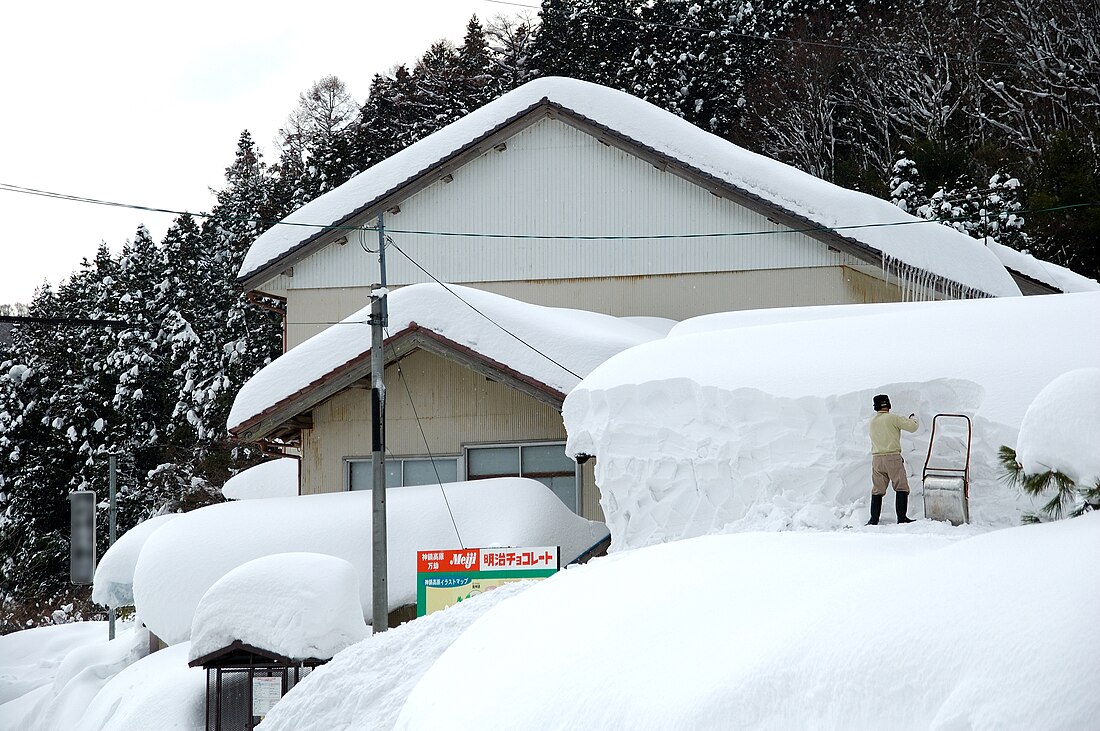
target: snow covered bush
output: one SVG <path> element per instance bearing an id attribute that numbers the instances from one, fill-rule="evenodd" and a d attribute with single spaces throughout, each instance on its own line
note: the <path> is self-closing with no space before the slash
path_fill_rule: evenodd
<path id="1" fill-rule="evenodd" d="M 1100 436 L 1100 368 L 1083 368 L 1067 372 L 1055 379 L 1038 394 L 1024 415 L 1017 449 L 1002 445 L 1000 452 L 1001 463 L 1007 481 L 1030 495 L 1042 495 L 1053 490 L 1054 494 L 1040 510 L 1051 518 L 1076 517 L 1087 511 L 1100 509 L 1100 451 L 1097 447 Z M 1028 514 L 1023 517 L 1028 522 L 1040 522 L 1040 515 Z"/>

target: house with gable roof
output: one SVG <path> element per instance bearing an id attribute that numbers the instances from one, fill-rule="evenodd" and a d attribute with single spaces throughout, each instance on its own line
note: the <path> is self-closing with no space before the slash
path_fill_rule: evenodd
<path id="1" fill-rule="evenodd" d="M 402 307 L 422 314 L 392 320 L 387 346 L 388 444 L 395 457 L 391 484 L 516 474 L 536 474 L 561 483 L 556 491 L 584 516 L 598 519 L 598 504 L 582 473 L 569 476 L 559 407 L 566 392 L 584 375 L 583 368 L 552 384 L 540 368 L 558 361 L 546 352 L 516 368 L 514 351 L 492 355 L 472 317 L 499 326 L 469 301 L 478 292 L 501 297 L 486 305 L 499 315 L 513 309 L 537 319 L 556 312 L 524 307 L 569 308 L 615 319 L 644 317 L 677 320 L 714 312 L 772 307 L 1003 296 L 1060 291 L 1057 286 L 1009 269 L 988 246 L 948 227 L 914 218 L 882 199 L 847 190 L 731 144 L 663 110 L 622 92 L 571 79 L 545 78 L 527 83 L 399 152 L 294 212 L 254 241 L 238 274 L 243 288 L 286 300 L 287 353 L 243 388 L 228 425 L 232 434 L 250 440 L 274 439 L 301 449 L 301 492 L 355 489 L 361 481 L 362 455 L 369 453 L 369 339 L 342 337 L 364 322 L 372 284 L 381 282 L 378 248 L 385 245 L 386 285 L 392 289 L 433 282 L 460 284 L 467 297 L 450 287 L 420 295 L 440 312 L 464 313 L 459 322 L 431 327 L 425 306 L 410 296 Z M 550 350 L 571 353 L 595 346 L 587 333 L 567 329 L 544 341 Z M 297 362 L 311 379 L 287 378 L 293 391 L 270 387 L 294 369 L 287 362 Z"/>

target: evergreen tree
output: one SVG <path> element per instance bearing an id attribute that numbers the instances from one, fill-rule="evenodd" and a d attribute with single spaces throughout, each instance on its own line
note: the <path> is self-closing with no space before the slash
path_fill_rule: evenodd
<path id="1" fill-rule="evenodd" d="M 894 163 L 892 170 L 893 174 L 889 182 L 890 198 L 891 202 L 902 210 L 917 216 L 922 209 L 927 209 L 929 200 L 925 190 L 925 186 L 918 170 L 916 162 L 908 157 L 904 151 L 900 151 L 898 159 Z"/>
<path id="2" fill-rule="evenodd" d="M 217 203 L 203 225 L 201 235 L 205 253 L 195 278 L 205 301 L 188 323 L 198 339 L 177 372 L 184 385 L 173 414 L 184 417 L 194 430 L 202 452 L 206 454 L 227 440 L 226 421 L 233 397 L 241 385 L 280 352 L 281 321 L 270 313 L 252 304 L 236 285 L 235 278 L 249 246 L 274 221 L 270 205 L 271 180 L 249 133 L 245 130 L 241 135 L 233 164 L 226 171 L 226 186 L 217 194 Z"/>
<path id="3" fill-rule="evenodd" d="M 412 102 L 416 95 L 415 81 L 404 65 L 400 65 L 387 75 L 377 74 L 372 81 L 367 101 L 362 107 L 354 132 L 353 143 L 353 156 L 358 171 L 364 170 L 389 157 L 417 139 L 417 116 Z"/>
<path id="4" fill-rule="evenodd" d="M 621 89 L 620 74 L 633 57 L 644 36 L 643 25 L 638 22 L 640 11 L 647 4 L 641 0 L 543 0 L 540 16 L 540 25 L 532 48 L 530 65 L 534 76 L 564 76 L 588 81 Z"/>
<path id="5" fill-rule="evenodd" d="M 499 96 L 505 89 L 500 78 L 493 73 L 495 65 L 486 32 L 476 16 L 472 16 L 467 25 L 463 43 L 459 48 L 454 62 L 457 91 L 457 100 L 460 106 L 460 117 L 476 109 Z"/>

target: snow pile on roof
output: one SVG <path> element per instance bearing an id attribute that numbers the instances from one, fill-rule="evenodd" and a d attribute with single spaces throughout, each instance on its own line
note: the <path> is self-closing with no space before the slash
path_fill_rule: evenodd
<path id="1" fill-rule="evenodd" d="M 525 590 L 536 582 L 522 581 L 507 584 L 368 639 L 341 652 L 329 663 L 316 669 L 281 699 L 264 721 L 262 728 L 266 731 L 318 729 L 392 728 L 409 694 L 423 675 L 456 638 L 493 606 Z"/>
<path id="2" fill-rule="evenodd" d="M 841 234 L 880 251 L 889 258 L 996 296 L 1019 295 L 1019 289 L 994 255 L 979 242 L 951 228 L 915 218 L 885 200 L 834 185 L 779 162 L 748 151 L 703 130 L 669 112 L 623 92 L 574 79 L 547 77 L 530 81 L 381 162 L 333 190 L 313 200 L 284 219 L 288 223 L 318 225 L 318 229 L 296 225 L 276 225 L 259 237 L 249 250 L 238 275 L 243 278 L 253 274 L 316 234 L 323 226 L 335 224 L 528 109 L 546 99 L 637 142 L 824 227 L 865 226 L 841 230 Z M 913 224 L 883 227 L 877 224 L 897 222 Z"/>
<path id="3" fill-rule="evenodd" d="M 1031 278 L 1055 287 L 1066 293 L 1100 291 L 1100 283 L 1059 265 L 1039 259 L 1029 254 L 1023 253 L 990 240 L 986 245 L 1001 261 L 1006 266 Z"/>
<path id="4" fill-rule="evenodd" d="M 85 731 L 124 731 L 147 730 L 206 731 L 206 672 L 201 668 L 192 668 L 187 665 L 188 643 L 183 643 L 151 654 L 126 667 L 109 679 L 95 695 L 81 715 L 72 717 L 80 721 L 57 727 Z"/>
<path id="5" fill-rule="evenodd" d="M 1079 486 L 1089 487 L 1100 484 L 1100 368 L 1082 368 L 1065 373 L 1052 381 L 1036 397 L 1023 417 L 1017 448 L 1017 458 L 1027 474 L 1040 474 L 1050 470 L 1057 471 L 1073 480 Z"/>
<path id="6" fill-rule="evenodd" d="M 401 288 L 388 294 L 389 335 L 396 335 L 414 323 L 564 393 L 611 355 L 661 336 L 651 323 L 638 325 L 626 319 L 588 311 L 532 305 L 503 296 L 461 286 L 430 283 Z M 372 345 L 368 306 L 282 355 L 246 383 L 238 393 L 227 421 L 231 431 L 352 361 L 363 362 Z"/>
<path id="7" fill-rule="evenodd" d="M 348 646 L 363 639 L 368 632 L 359 598 L 359 577 L 355 567 L 347 561 L 333 556 L 311 553 L 282 553 L 262 557 L 245 563 L 225 574 L 207 590 L 196 607 L 192 627 L 189 660 L 193 661 L 223 649 L 238 641 L 250 646 L 296 660 L 313 659 L 327 660 Z"/>
<path id="8" fill-rule="evenodd" d="M 748 534 L 699 538 L 613 555 L 559 574 L 498 605 L 460 636 L 415 686 L 395 727 L 399 729 L 601 729 L 856 728 L 1092 728 L 1100 709 L 1095 683 L 1100 674 L 1100 625 L 1091 618 L 1100 601 L 1100 575 L 1058 557 L 1100 556 L 1100 513 L 1077 519 L 1003 530 L 951 543 L 931 536 L 885 535 L 881 532 Z M 477 714 L 455 714 L 469 704 L 472 678 L 476 678 Z M 660 617 L 681 617 L 672 631 L 654 631 Z"/>
<path id="9" fill-rule="evenodd" d="M 921 474 L 934 414 L 966 413 L 975 421 L 971 464 L 971 520 L 999 525 L 1014 523 L 1028 502 L 1001 481 L 997 453 L 1001 445 L 1013 444 L 1026 408 L 1045 385 L 1063 372 L 1100 363 L 1100 340 L 1093 331 L 1100 318 L 1100 293 L 1020 298 L 774 310 L 698 318 L 675 327 L 668 338 L 644 344 L 607 360 L 570 393 L 562 410 L 568 433 L 567 453 L 596 455 L 596 479 L 615 550 L 755 525 L 833 529 L 861 522 L 870 487 L 867 427 L 874 393 L 889 393 L 898 414 L 916 413 L 923 427 L 902 439 L 914 498 L 910 516 L 920 516 Z M 965 434 L 950 433 L 936 445 L 938 457 L 961 467 L 965 462 Z"/>
<path id="10" fill-rule="evenodd" d="M 137 560 L 144 543 L 152 533 L 173 519 L 177 518 L 179 514 L 165 514 L 145 520 L 124 533 L 104 554 L 96 567 L 93 579 L 92 601 L 111 608 L 134 605 L 132 584 Z"/>
<path id="11" fill-rule="evenodd" d="M 231 500 L 241 500 L 280 497 L 290 497 L 298 495 L 299 479 L 298 460 L 293 458 L 278 458 L 257 465 L 251 468 L 244 470 L 227 480 L 222 489 L 222 495 Z"/>
<path id="12" fill-rule="evenodd" d="M 232 502 L 205 507 L 185 514 L 149 537 L 138 561 L 134 579 L 134 599 L 142 621 L 169 645 L 189 640 L 194 612 L 201 598 L 220 577 L 248 561 L 276 553 L 313 552 L 347 559 L 359 570 L 361 603 L 367 615 L 371 612 L 372 496 L 368 491 Z M 525 478 L 503 478 L 468 482 L 387 489 L 388 537 L 388 597 L 391 609 L 415 602 L 416 550 L 472 547 L 560 545 L 563 564 L 573 560 L 608 534 L 604 525 L 575 516 L 544 484 Z"/>

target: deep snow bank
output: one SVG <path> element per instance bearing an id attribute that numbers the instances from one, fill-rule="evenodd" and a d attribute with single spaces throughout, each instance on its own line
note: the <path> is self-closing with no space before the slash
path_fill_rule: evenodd
<path id="1" fill-rule="evenodd" d="M 0 706 L 44 685 L 51 684 L 61 663 L 68 653 L 79 646 L 106 639 L 108 635 L 107 622 L 97 621 L 38 627 L 0 636 Z M 0 713 L 0 728 L 6 728 L 4 721 L 8 714 Z"/>
<path id="2" fill-rule="evenodd" d="M 1092 728 L 1100 709 L 1094 683 L 1100 675 L 1100 626 L 1091 615 L 1100 602 L 1100 575 L 1094 569 L 1100 550 L 1100 513 L 1072 520 L 994 531 L 963 540 L 916 534 L 786 532 L 710 536 L 615 554 L 561 573 L 496 606 L 451 645 L 411 693 L 396 727 L 403 729 L 661 729 L 798 728 L 915 729 L 942 728 Z M 476 684 L 477 714 L 460 714 L 474 690 L 469 678 L 487 679 Z M 1075 561 L 1051 557 L 1088 557 L 1088 571 Z M 675 627 L 660 626 L 671 616 Z"/>
<path id="3" fill-rule="evenodd" d="M 129 665 L 108 679 L 79 717 L 79 722 L 60 727 L 81 731 L 206 731 L 206 671 L 201 668 L 190 668 L 187 663 L 189 644 L 183 643 L 151 654 Z"/>
<path id="4" fill-rule="evenodd" d="M 56 731 L 60 729 L 77 729 L 79 721 L 93 700 L 110 679 L 148 654 L 149 634 L 144 628 L 130 628 L 119 632 L 114 640 L 107 640 L 107 632 L 103 631 L 100 640 L 81 644 L 67 653 L 57 668 L 51 684 L 20 699 L 33 699 L 33 704 L 29 703 L 15 710 L 21 718 L 13 719 L 19 731 Z"/>
<path id="5" fill-rule="evenodd" d="M 902 437 L 910 482 L 916 493 L 909 515 L 921 516 L 920 475 L 927 451 L 932 416 L 937 413 L 968 413 L 975 423 L 971 471 L 972 522 L 1009 526 L 1034 505 L 1000 482 L 996 458 L 1000 445 L 1014 445 L 1023 414 L 1037 393 L 1062 372 L 1100 363 L 1100 340 L 1093 331 L 1100 318 L 1100 293 L 1025 298 L 789 309 L 708 316 L 681 323 L 663 340 L 643 344 L 609 359 L 568 394 L 563 410 L 570 454 L 594 454 L 602 505 L 616 550 L 721 531 L 762 505 L 774 506 L 778 498 L 790 506 L 789 514 L 811 514 L 813 527 L 829 529 L 860 520 L 859 508 L 869 492 L 870 457 L 866 426 L 874 393 L 890 393 L 897 413 L 917 413 L 923 427 L 914 435 Z M 937 434 L 937 455 L 947 464 L 963 466 L 965 442 L 953 426 Z"/>
<path id="6" fill-rule="evenodd" d="M 171 645 L 189 639 L 195 607 L 207 590 L 223 575 L 245 562 L 271 554 L 302 551 L 325 554 L 345 559 L 359 570 L 361 603 L 367 616 L 371 610 L 372 503 L 370 491 L 233 502 L 205 507 L 183 515 L 150 535 L 138 559 L 133 585 L 136 608 L 148 628 Z M 536 545 L 560 545 L 562 561 L 569 562 L 607 535 L 606 526 L 575 516 L 545 485 L 525 478 L 503 478 L 450 484 L 395 488 L 387 491 L 388 527 L 388 597 L 391 609 L 415 602 L 416 551 L 420 549 Z"/>
<path id="7" fill-rule="evenodd" d="M 265 731 L 300 731 L 304 729 L 391 729 L 409 694 L 425 672 L 458 636 L 496 604 L 527 589 L 535 582 L 523 581 L 508 584 L 362 641 L 340 653 L 329 663 L 316 669 L 281 699 L 259 728 Z"/>

